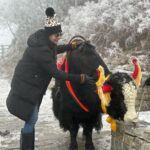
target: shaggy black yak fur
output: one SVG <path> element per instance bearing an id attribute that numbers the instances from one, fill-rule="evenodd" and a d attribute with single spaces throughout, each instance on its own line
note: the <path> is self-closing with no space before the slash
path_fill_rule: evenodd
<path id="1" fill-rule="evenodd" d="M 89 110 L 89 112 L 86 112 L 80 108 L 73 98 L 70 94 L 66 86 L 64 81 L 58 81 L 57 79 L 55 86 L 52 91 L 53 105 L 53 110 L 56 117 L 59 121 L 61 126 L 65 131 L 69 129 L 71 136 L 70 150 L 77 150 L 78 148 L 76 138 L 80 124 L 83 128 L 83 134 L 85 135 L 86 139 L 86 149 L 93 150 L 94 146 L 92 140 L 92 131 L 94 127 L 97 131 L 98 130 L 100 129 L 102 125 L 101 118 L 100 101 L 98 96 L 93 88 L 86 85 L 86 84 L 82 85 L 75 83 L 71 83 L 73 87 L 76 94 L 81 101 Z M 70 55 L 68 59 L 69 69 L 69 73 L 73 73 L 78 74 L 85 73 L 92 76 L 96 74 L 96 70 L 99 65 L 103 65 L 105 72 L 106 75 L 110 73 L 107 67 L 96 51 L 94 46 L 90 45 L 89 43 L 85 42 L 78 47 L 78 49 L 74 50 Z"/>
<path id="2" fill-rule="evenodd" d="M 77 140 L 76 139 L 79 127 L 82 126 L 83 128 L 83 134 L 85 137 L 86 142 L 85 143 L 85 150 L 95 150 L 92 140 L 92 132 L 93 128 L 100 130 L 102 126 L 101 116 L 102 112 L 100 105 L 100 100 L 97 94 L 93 88 L 86 85 L 86 84 L 82 85 L 75 83 L 71 83 L 76 94 L 80 100 L 89 110 L 89 112 L 86 112 L 80 108 L 71 95 L 68 90 L 64 81 L 59 81 L 57 80 L 54 87 L 52 91 L 53 104 L 53 108 L 54 114 L 59 121 L 61 127 L 66 131 L 70 131 L 70 135 L 71 139 L 70 144 L 70 150 L 78 150 Z M 123 120 L 123 117 L 127 110 L 124 101 L 124 96 L 122 92 L 122 85 L 129 82 L 133 80 L 130 76 L 125 73 L 119 73 L 111 74 L 109 70 L 99 55 L 96 51 L 94 46 L 86 42 L 84 42 L 75 50 L 71 52 L 70 56 L 68 58 L 69 69 L 69 73 L 73 73 L 78 74 L 85 73 L 89 75 L 94 76 L 99 65 L 103 66 L 106 76 L 110 73 L 110 78 L 107 82 L 112 86 L 114 90 L 112 91 L 111 96 L 112 100 L 110 105 L 108 107 L 108 113 L 113 117 L 119 120 Z M 117 89 L 117 93 L 115 92 Z M 63 69 L 64 71 L 64 64 Z"/>
<path id="3" fill-rule="evenodd" d="M 150 86 L 150 75 L 146 80 L 144 84 L 144 86 Z"/>
<path id="4" fill-rule="evenodd" d="M 110 116 L 115 119 L 119 120 L 123 120 L 124 118 L 125 113 L 127 112 L 127 108 L 124 102 L 124 95 L 122 91 L 123 91 L 123 86 L 127 83 L 132 82 L 135 87 L 136 87 L 132 79 L 127 73 L 118 72 L 116 73 L 111 74 L 109 80 L 104 83 L 107 84 L 111 85 L 113 89 L 111 93 L 111 100 L 109 106 L 107 107 L 107 111 Z"/>

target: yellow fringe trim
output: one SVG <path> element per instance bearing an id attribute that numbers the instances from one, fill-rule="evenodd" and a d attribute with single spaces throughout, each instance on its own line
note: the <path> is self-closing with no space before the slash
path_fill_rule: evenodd
<path id="1" fill-rule="evenodd" d="M 107 110 L 106 105 L 107 107 L 110 102 L 111 100 L 110 94 L 109 92 L 104 94 L 102 88 L 102 86 L 107 79 L 108 81 L 108 79 L 110 75 L 108 75 L 105 79 L 104 70 L 102 66 L 99 66 L 98 69 L 100 71 L 100 75 L 98 81 L 97 80 L 96 85 L 98 89 L 98 95 L 101 101 L 101 107 L 103 112 L 107 114 Z M 105 120 L 109 123 L 110 123 L 111 129 L 114 133 L 117 129 L 116 120 L 114 119 L 110 116 L 107 116 L 109 117 Z"/>
<path id="2" fill-rule="evenodd" d="M 108 116 L 106 120 L 109 124 L 110 122 L 111 128 L 111 130 L 114 132 L 116 132 L 117 128 L 116 120 L 109 116 Z"/>

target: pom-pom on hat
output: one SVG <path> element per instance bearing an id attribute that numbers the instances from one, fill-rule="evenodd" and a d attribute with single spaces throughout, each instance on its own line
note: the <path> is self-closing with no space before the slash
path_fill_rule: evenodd
<path id="1" fill-rule="evenodd" d="M 46 16 L 47 16 L 45 22 L 45 30 L 48 35 L 56 34 L 62 32 L 61 25 L 58 21 L 56 17 L 56 15 L 54 9 L 52 7 L 48 7 L 45 12 Z"/>

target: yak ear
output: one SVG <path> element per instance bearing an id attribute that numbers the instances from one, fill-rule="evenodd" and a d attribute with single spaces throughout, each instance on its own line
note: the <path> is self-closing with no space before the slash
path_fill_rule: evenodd
<path id="1" fill-rule="evenodd" d="M 139 87 L 141 83 L 142 73 L 141 72 L 141 68 L 139 64 L 138 59 L 136 57 L 132 57 L 131 59 L 132 63 L 134 66 L 134 70 L 132 74 L 132 77 L 137 87 Z"/>

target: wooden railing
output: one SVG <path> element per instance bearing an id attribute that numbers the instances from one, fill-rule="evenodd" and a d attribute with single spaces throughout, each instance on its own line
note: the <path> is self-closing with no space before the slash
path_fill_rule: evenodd
<path id="1" fill-rule="evenodd" d="M 9 47 L 9 45 L 0 45 L 0 58 L 3 58 L 8 51 Z"/>

